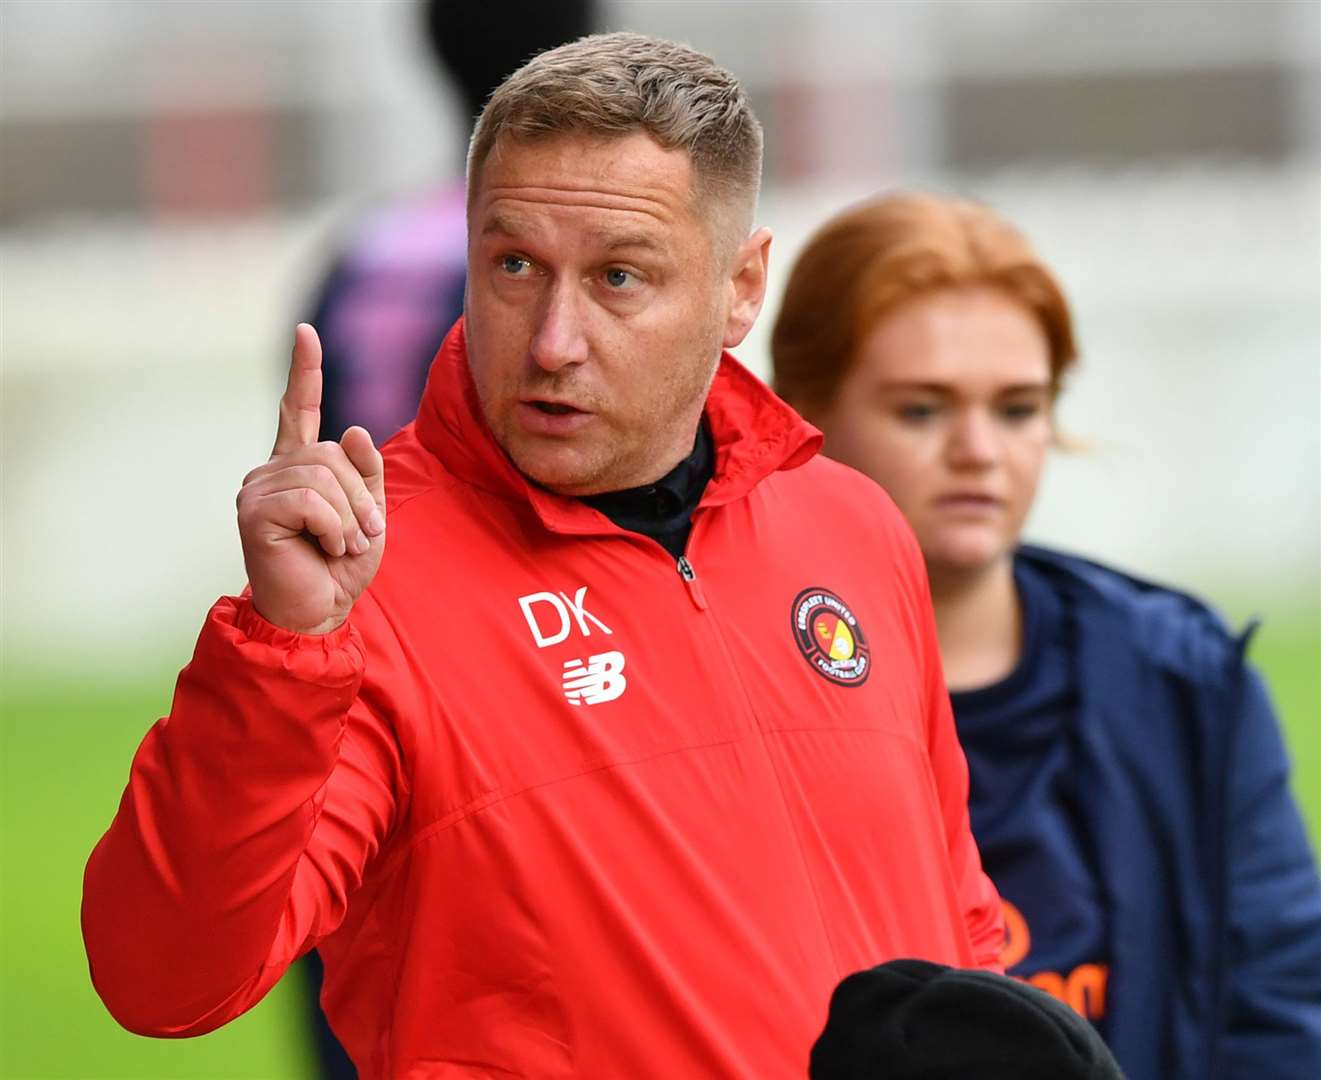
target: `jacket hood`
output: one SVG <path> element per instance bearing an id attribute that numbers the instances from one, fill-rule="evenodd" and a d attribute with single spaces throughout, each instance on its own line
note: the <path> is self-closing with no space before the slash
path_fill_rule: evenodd
<path id="1" fill-rule="evenodd" d="M 601 532 L 608 519 L 578 499 L 549 492 L 524 478 L 498 445 L 484 420 L 468 364 L 463 318 L 448 333 L 432 364 L 415 425 L 419 441 L 457 478 L 502 498 L 530 503 L 549 529 L 565 533 Z M 771 473 L 803 465 L 819 451 L 824 437 L 727 352 L 722 354 L 704 410 L 714 444 L 716 469 L 699 507 L 722 505 L 743 497 Z"/>

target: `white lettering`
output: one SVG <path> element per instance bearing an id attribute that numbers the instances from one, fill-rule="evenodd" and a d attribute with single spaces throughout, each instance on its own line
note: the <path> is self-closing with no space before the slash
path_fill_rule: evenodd
<path id="1" fill-rule="evenodd" d="M 539 592 L 519 597 L 518 601 L 538 648 L 543 648 L 564 641 L 568 636 L 570 629 L 570 615 L 565 605 L 555 593 Z M 560 619 L 560 625 L 558 630 L 548 635 L 544 633 L 533 611 L 533 605 L 538 603 L 549 604 L 554 608 Z"/>
<path id="2" fill-rule="evenodd" d="M 584 603 L 587 587 L 583 586 L 578 589 L 571 601 L 566 594 L 561 592 L 560 596 L 573 614 L 583 635 L 590 636 L 591 632 L 587 625 L 586 620 L 590 619 L 602 631 L 609 636 L 613 631 L 595 616 L 585 610 Z"/>

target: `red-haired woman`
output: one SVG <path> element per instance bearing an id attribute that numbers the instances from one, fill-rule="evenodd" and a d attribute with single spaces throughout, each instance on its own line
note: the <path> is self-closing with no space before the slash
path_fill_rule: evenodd
<path id="1" fill-rule="evenodd" d="M 1236 637 L 1198 600 L 1073 556 L 1019 544 L 1054 431 L 1052 408 L 1076 355 L 1070 313 L 1061 287 L 1022 235 L 984 206 L 931 196 L 907 195 L 874 200 L 835 217 L 811 239 L 794 268 L 772 338 L 777 390 L 826 433 L 825 453 L 868 474 L 888 490 L 913 527 L 925 555 L 948 685 L 971 774 L 970 813 L 985 865 L 1005 898 L 1008 970 L 1067 1000 L 1099 1026 L 1131 1080 L 1321 1077 L 1321 881 L 1287 782 L 1287 760 L 1264 685 L 1244 660 L 1248 634 Z"/>

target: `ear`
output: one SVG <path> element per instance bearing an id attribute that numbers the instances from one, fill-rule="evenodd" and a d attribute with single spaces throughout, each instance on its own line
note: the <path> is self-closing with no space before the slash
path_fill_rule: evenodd
<path id="1" fill-rule="evenodd" d="M 760 311 L 765 298 L 769 257 L 772 235 L 768 228 L 762 227 L 752 232 L 740 245 L 731 262 L 730 278 L 727 284 L 731 296 L 722 344 L 727 349 L 740 345 L 750 331 Z"/>

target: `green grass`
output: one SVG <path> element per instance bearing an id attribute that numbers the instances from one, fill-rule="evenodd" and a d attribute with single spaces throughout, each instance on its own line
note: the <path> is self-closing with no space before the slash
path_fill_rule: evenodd
<path id="1" fill-rule="evenodd" d="M 4 692 L 0 806 L 3 843 L 0 861 L 0 979 L 0 1077 L 15 1080 L 43 1078 L 291 1078 L 311 1075 L 311 1062 L 297 995 L 283 984 L 249 1014 L 210 1036 L 180 1041 L 143 1039 L 122 1032 L 105 1012 L 89 984 L 79 929 L 81 874 L 88 854 L 114 813 L 133 751 L 152 719 L 168 709 L 173 675 L 144 673 L 109 684 L 84 684 L 32 675 L 11 682 Z M 1321 839 L 1321 633 L 1313 611 L 1291 618 L 1274 614 L 1254 642 L 1252 658 L 1266 672 L 1282 715 L 1296 766 L 1295 783 L 1315 842 Z"/>
<path id="2" fill-rule="evenodd" d="M 5 689 L 1 804 L 3 840 L 0 862 L 0 949 L 3 985 L 0 995 L 0 1077 L 10 1080 L 45 1078 L 256 1078 L 294 1078 L 312 1075 L 307 1037 L 299 1021 L 297 996 L 283 984 L 248 1014 L 214 1034 L 187 1040 L 153 1040 L 132 1035 L 117 1027 L 98 1000 L 89 982 L 79 923 L 82 872 L 88 855 L 114 814 L 135 747 L 153 718 L 168 710 L 171 679 L 166 675 L 104 686 L 33 682 Z"/>

